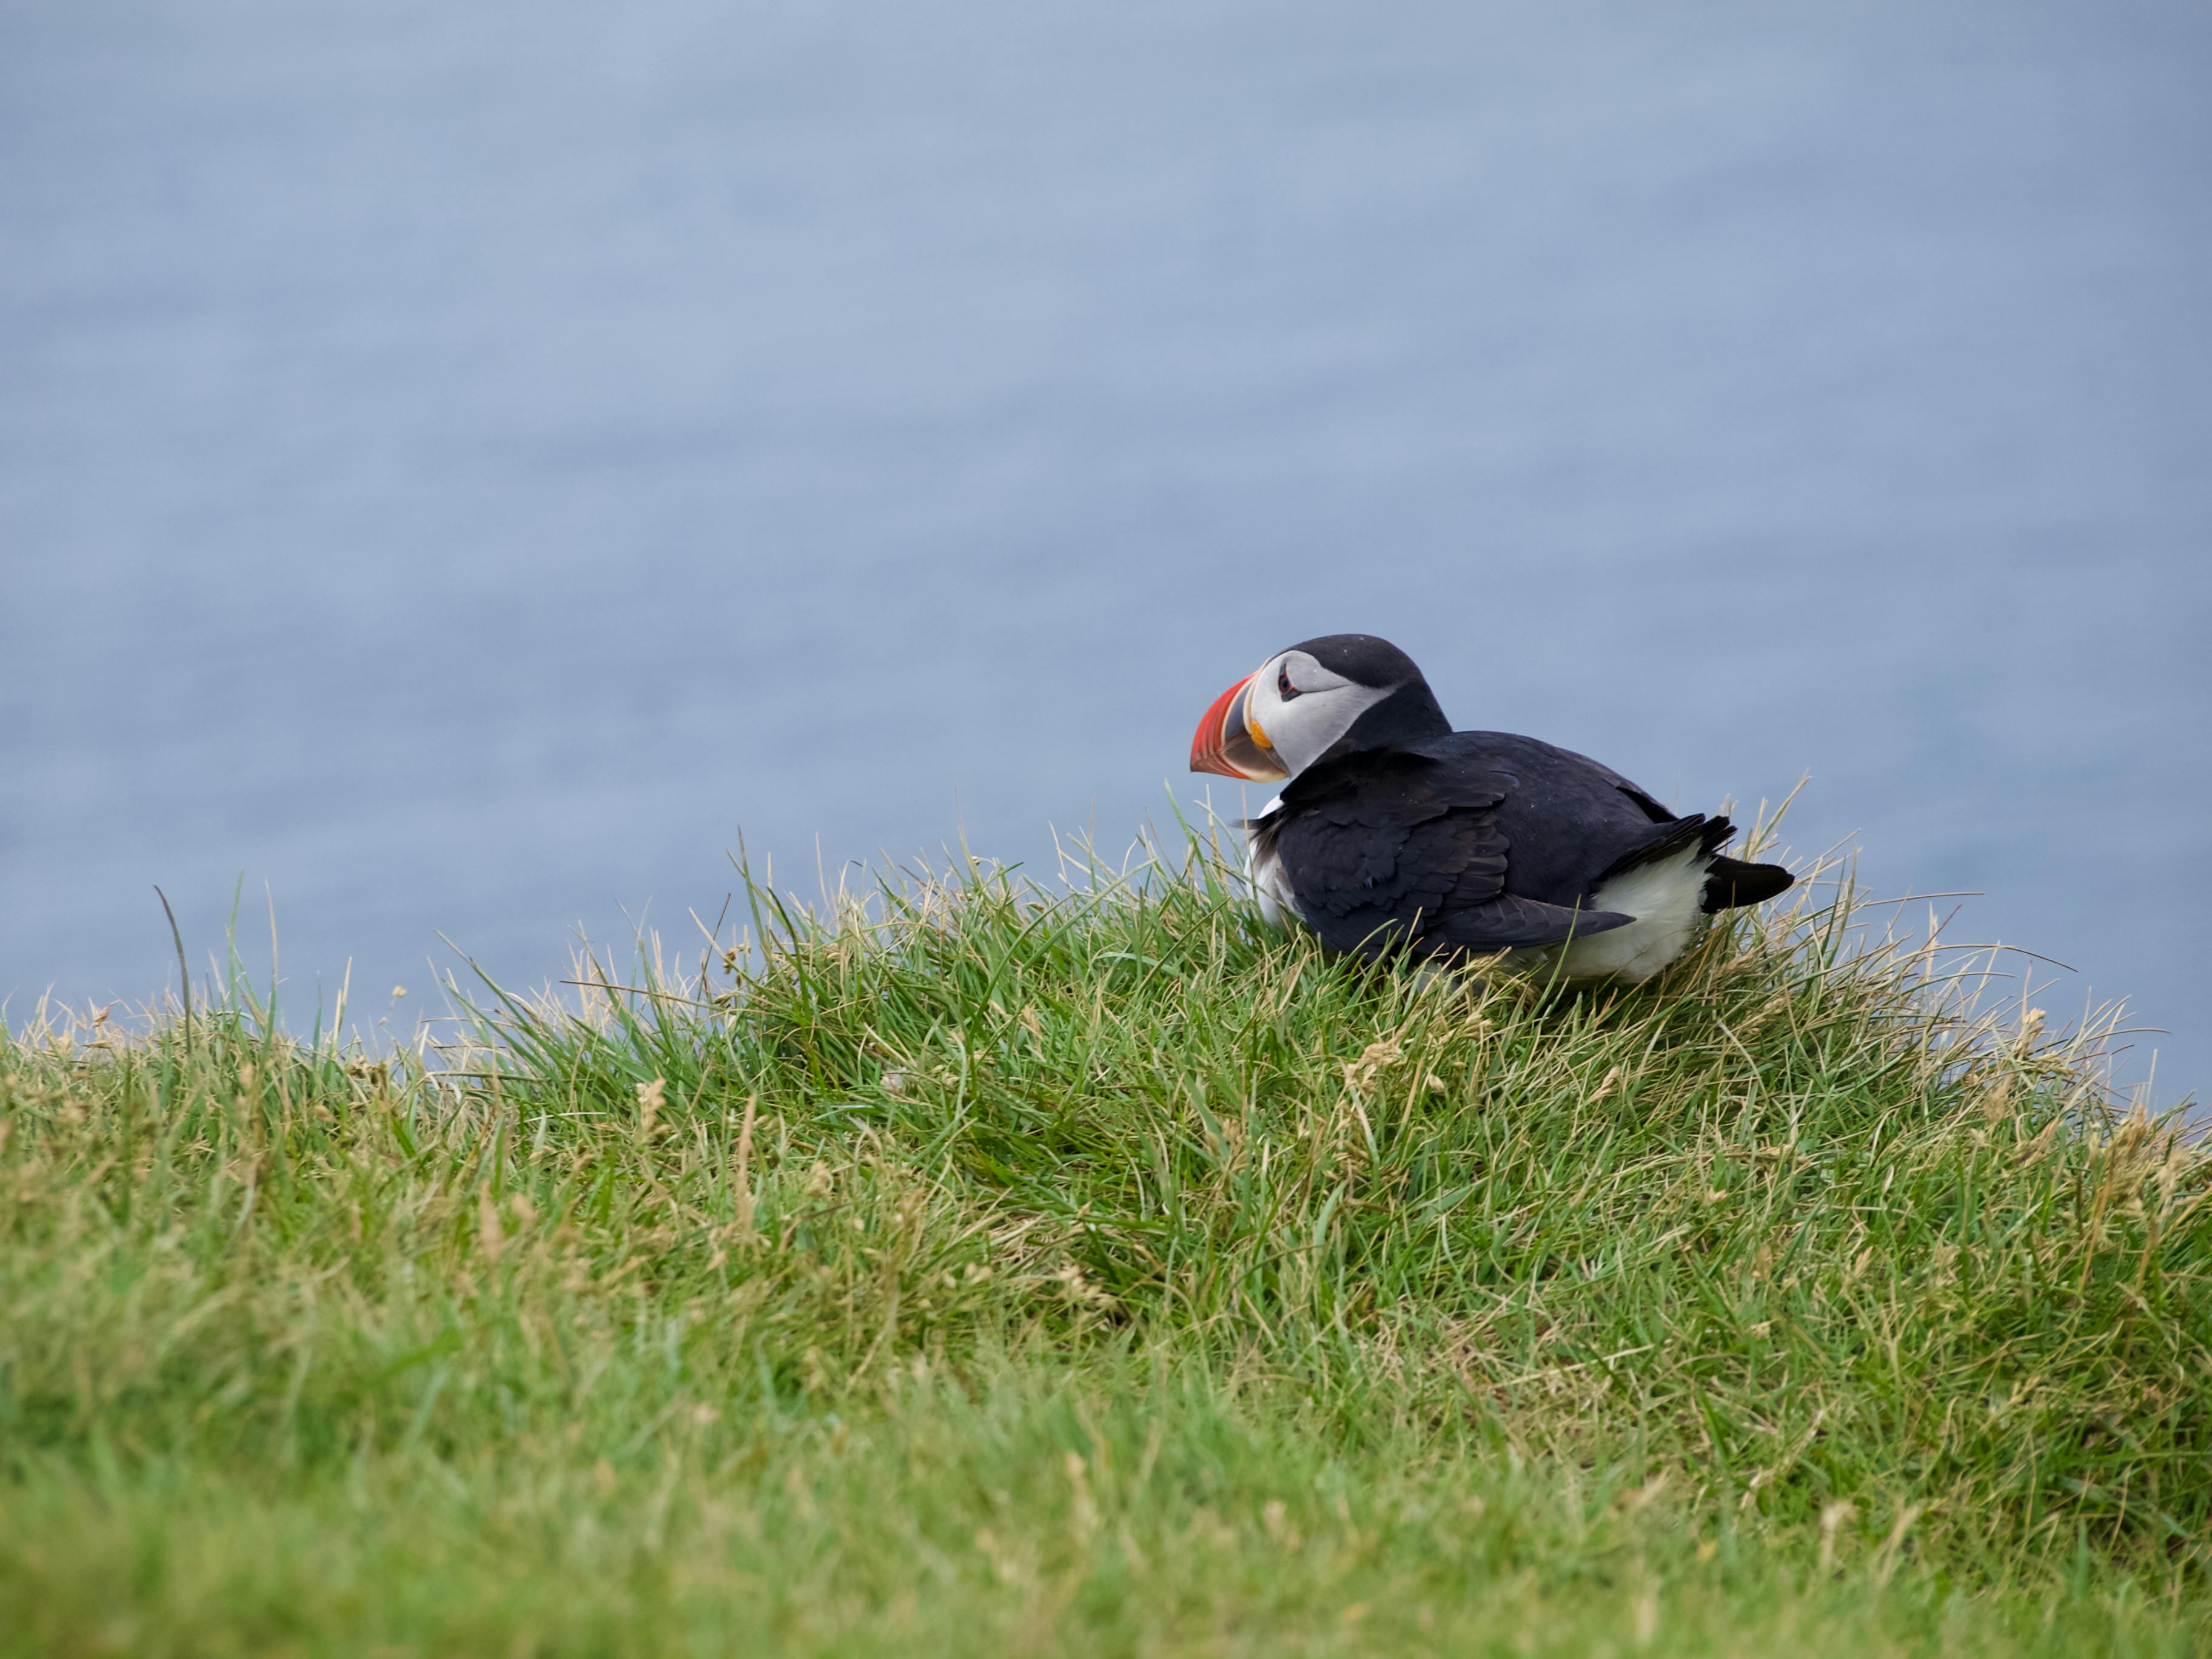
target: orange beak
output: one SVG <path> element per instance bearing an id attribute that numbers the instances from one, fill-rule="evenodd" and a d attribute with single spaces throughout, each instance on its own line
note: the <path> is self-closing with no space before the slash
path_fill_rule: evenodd
<path id="1" fill-rule="evenodd" d="M 1255 675 L 1248 675 L 1227 689 L 1210 707 L 1198 726 L 1191 749 L 1190 770 L 1256 781 L 1280 781 L 1290 776 L 1269 748 L 1253 732 L 1247 720 L 1246 699 Z"/>

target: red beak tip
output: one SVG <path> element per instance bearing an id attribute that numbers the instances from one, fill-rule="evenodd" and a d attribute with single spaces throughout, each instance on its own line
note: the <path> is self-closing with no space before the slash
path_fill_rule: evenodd
<path id="1" fill-rule="evenodd" d="M 1214 701 L 1200 720 L 1193 740 L 1190 756 L 1190 769 L 1196 773 L 1206 773 L 1240 779 L 1244 775 L 1228 762 L 1225 752 L 1225 723 L 1233 702 L 1254 677 L 1247 675 L 1229 687 Z"/>

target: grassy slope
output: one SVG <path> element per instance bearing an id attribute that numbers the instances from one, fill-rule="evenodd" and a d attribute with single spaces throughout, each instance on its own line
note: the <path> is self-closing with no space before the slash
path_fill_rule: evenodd
<path id="1" fill-rule="evenodd" d="M 2139 1121 L 2108 1127 L 2091 1072 L 2027 1032 L 1962 1024 L 1923 957 L 1850 957 L 1835 912 L 1715 936 L 1656 988 L 1570 999 L 1358 971 L 1263 933 L 1203 876 L 1037 904 L 987 875 L 830 933 L 769 914 L 765 954 L 710 961 L 706 981 L 597 997 L 592 1021 L 496 1002 L 459 1068 L 433 1076 L 270 1036 L 247 996 L 131 1040 L 33 1029 L 0 1045 L 0 1651 L 854 1652 L 2197 1652 L 2212 1601 L 2212 1164 Z"/>

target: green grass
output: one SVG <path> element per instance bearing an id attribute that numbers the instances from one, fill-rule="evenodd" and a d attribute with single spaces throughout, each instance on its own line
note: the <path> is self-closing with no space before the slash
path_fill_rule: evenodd
<path id="1" fill-rule="evenodd" d="M 989 870 L 805 915 L 757 890 L 744 940 L 722 932 L 695 973 L 595 968 L 583 1015 L 489 992 L 428 1060 L 290 1038 L 244 985 L 133 1031 L 41 1018 L 0 1042 L 0 1651 L 33 1653 L 2203 1653 L 2212 1540 L 2212 1163 L 2156 1123 L 2112 1114 L 2092 1046 L 1977 1014 L 1934 950 L 1857 948 L 1844 902 L 1721 930 L 1653 987 L 1581 995 L 1358 969 L 1263 932 L 1203 861 L 1048 901 Z"/>

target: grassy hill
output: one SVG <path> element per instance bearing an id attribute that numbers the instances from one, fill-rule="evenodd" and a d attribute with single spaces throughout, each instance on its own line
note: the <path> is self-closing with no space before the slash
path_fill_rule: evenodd
<path id="1" fill-rule="evenodd" d="M 137 1030 L 41 1020 L 0 1041 L 0 1653 L 2202 1653 L 2212 1595 L 2212 1162 L 2152 1122 L 2114 1115 L 2088 1048 L 1972 1012 L 1936 951 L 1856 948 L 1844 902 L 1719 931 L 1655 986 L 1595 994 L 1362 969 L 1262 931 L 1205 861 L 1048 900 L 988 870 L 807 916 L 762 892 L 690 971 L 598 967 L 583 1015 L 487 992 L 428 1063 L 286 1036 L 242 984 Z"/>

